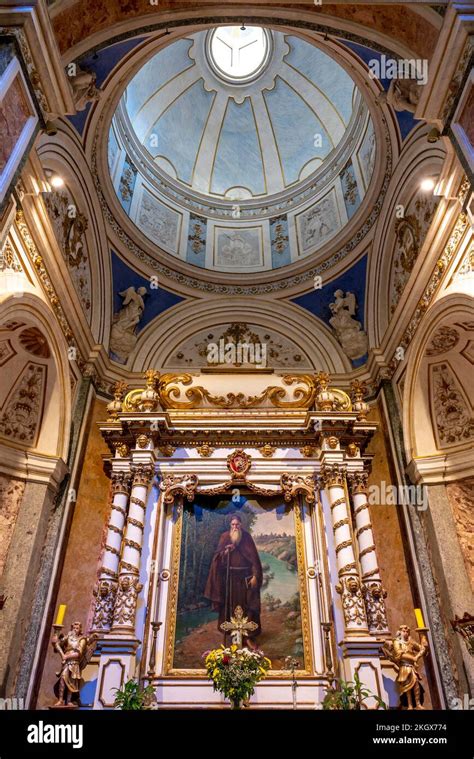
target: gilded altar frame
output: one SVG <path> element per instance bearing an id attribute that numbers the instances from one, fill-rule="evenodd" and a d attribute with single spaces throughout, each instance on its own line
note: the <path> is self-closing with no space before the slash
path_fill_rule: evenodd
<path id="1" fill-rule="evenodd" d="M 171 569 L 170 584 L 167 601 L 167 620 L 164 637 L 163 676 L 167 678 L 196 678 L 207 679 L 206 669 L 173 669 L 177 615 L 178 592 L 179 588 L 181 547 L 183 516 L 183 506 L 181 502 L 177 507 L 177 518 L 171 528 L 173 530 L 170 563 Z M 304 668 L 295 670 L 295 676 L 299 678 L 310 677 L 315 678 L 313 664 L 311 624 L 307 583 L 307 567 L 302 517 L 302 510 L 306 508 L 308 518 L 313 519 L 312 506 L 304 502 L 302 496 L 296 496 L 289 505 L 293 512 L 297 558 L 298 586 L 300 596 L 301 618 L 304 658 Z M 270 670 L 266 679 L 288 679 L 290 675 L 288 670 Z M 244 487 L 241 492 L 246 492 Z M 262 500 L 266 497 L 261 495 Z"/>

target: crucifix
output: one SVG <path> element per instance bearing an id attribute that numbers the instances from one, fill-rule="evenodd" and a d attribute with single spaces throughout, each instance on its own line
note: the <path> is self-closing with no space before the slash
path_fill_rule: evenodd
<path id="1" fill-rule="evenodd" d="M 225 632 L 230 632 L 232 643 L 242 648 L 243 641 L 243 637 L 248 637 L 249 632 L 254 631 L 259 626 L 254 622 L 248 620 L 248 617 L 245 617 L 241 606 L 237 606 L 234 611 L 234 614 L 229 621 L 223 622 L 219 627 Z"/>

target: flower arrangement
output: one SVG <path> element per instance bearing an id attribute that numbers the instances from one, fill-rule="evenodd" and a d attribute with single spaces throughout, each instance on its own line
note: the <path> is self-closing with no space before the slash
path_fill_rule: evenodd
<path id="1" fill-rule="evenodd" d="M 256 683 L 263 679 L 271 666 L 271 662 L 260 650 L 250 650 L 246 648 L 239 648 L 235 643 L 229 647 L 220 646 L 203 654 L 208 675 L 212 681 L 214 690 L 221 692 L 231 701 L 233 708 L 240 708 L 241 703 L 247 701 L 254 692 Z"/>

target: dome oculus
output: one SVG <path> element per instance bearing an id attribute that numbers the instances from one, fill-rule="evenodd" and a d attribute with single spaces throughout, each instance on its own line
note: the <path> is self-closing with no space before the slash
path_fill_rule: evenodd
<path id="1" fill-rule="evenodd" d="M 207 56 L 210 65 L 215 74 L 226 82 L 232 84 L 246 84 L 259 76 L 268 64 L 271 52 L 271 37 L 268 31 L 260 27 L 249 27 L 228 26 L 217 28 L 209 32 L 207 39 Z"/>

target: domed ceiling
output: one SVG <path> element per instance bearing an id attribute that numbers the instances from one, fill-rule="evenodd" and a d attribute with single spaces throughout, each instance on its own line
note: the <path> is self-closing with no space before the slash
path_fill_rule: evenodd
<path id="1" fill-rule="evenodd" d="M 352 79 L 334 59 L 314 45 L 298 37 L 259 27 L 217 27 L 171 43 L 151 58 L 130 81 L 113 118 L 109 138 L 109 168 L 121 206 L 143 234 L 163 250 L 200 267 L 229 272 L 277 269 L 316 251 L 339 233 L 355 214 L 369 185 L 375 161 L 375 136 L 368 108 Z"/>

